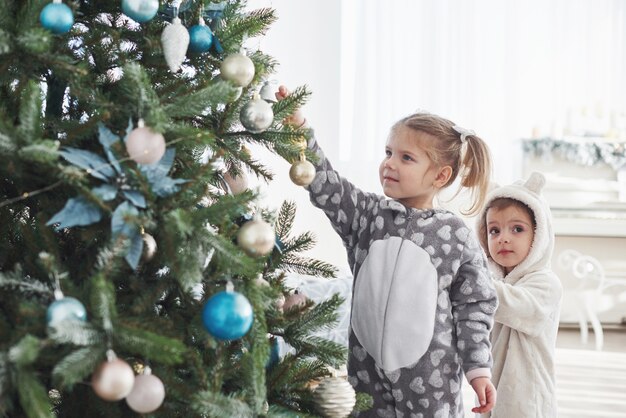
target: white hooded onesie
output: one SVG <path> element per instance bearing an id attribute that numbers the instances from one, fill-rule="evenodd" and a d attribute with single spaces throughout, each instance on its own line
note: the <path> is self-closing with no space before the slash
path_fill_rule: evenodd
<path id="1" fill-rule="evenodd" d="M 535 234 L 530 251 L 526 258 L 508 274 L 487 254 L 499 304 L 495 316 L 495 323 L 491 335 L 493 359 L 492 380 L 497 389 L 497 403 L 492 412 L 481 416 L 496 418 L 548 418 L 557 417 L 554 356 L 562 294 L 561 282 L 551 269 L 551 261 L 554 245 L 554 236 L 549 206 L 540 193 L 545 183 L 544 175 L 533 173 L 525 183 L 520 182 L 492 190 L 487 197 L 487 202 L 478 220 L 478 235 L 484 249 L 488 254 L 487 239 L 486 214 L 491 202 L 499 198 L 510 198 L 522 202 L 532 210 L 536 223 Z"/>

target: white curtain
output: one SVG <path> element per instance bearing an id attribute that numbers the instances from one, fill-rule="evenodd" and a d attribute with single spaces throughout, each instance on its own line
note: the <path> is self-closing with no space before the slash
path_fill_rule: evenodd
<path id="1" fill-rule="evenodd" d="M 449 118 L 458 124 L 474 131 L 488 142 L 494 155 L 496 179 L 500 182 L 508 182 L 521 176 L 521 158 L 518 140 L 532 136 L 560 135 L 574 129 L 577 115 L 591 113 L 608 125 L 617 123 L 626 110 L 626 1 L 622 0 L 379 0 L 341 0 L 341 73 L 339 165 L 351 168 L 349 175 L 360 185 L 370 190 L 378 190 L 377 174 L 372 164 L 381 159 L 389 127 L 402 116 L 421 109 Z"/>

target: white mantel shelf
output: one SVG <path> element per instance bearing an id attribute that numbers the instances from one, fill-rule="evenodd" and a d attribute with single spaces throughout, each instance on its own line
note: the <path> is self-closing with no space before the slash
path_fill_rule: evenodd
<path id="1" fill-rule="evenodd" d="M 590 210 L 563 208 L 552 208 L 554 232 L 558 236 L 608 237 L 626 238 L 626 211 L 620 210 L 615 211 L 611 210 Z"/>

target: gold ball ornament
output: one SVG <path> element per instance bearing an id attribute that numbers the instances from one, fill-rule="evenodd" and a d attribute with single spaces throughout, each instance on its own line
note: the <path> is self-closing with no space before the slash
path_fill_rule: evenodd
<path id="1" fill-rule="evenodd" d="M 237 243 L 249 256 L 263 256 L 269 254 L 274 247 L 276 236 L 275 238 L 275 233 L 271 225 L 259 218 L 255 218 L 250 221 L 246 222 L 240 229 L 237 235 Z"/>
<path id="2" fill-rule="evenodd" d="M 313 181 L 315 177 L 316 173 L 315 168 L 312 163 L 305 159 L 301 159 L 293 163 L 289 171 L 289 175 L 293 183 L 300 186 L 306 186 L 310 185 Z"/>
<path id="3" fill-rule="evenodd" d="M 253 80 L 255 73 L 255 69 L 254 64 L 250 58 L 243 54 L 239 53 L 235 53 L 228 56 L 224 59 L 220 67 L 220 73 L 222 78 L 232 82 L 236 85 L 241 87 L 245 87 Z"/>
<path id="4" fill-rule="evenodd" d="M 94 392 L 102 399 L 108 401 L 117 401 L 123 399 L 132 391 L 135 379 L 134 371 L 127 362 L 117 358 L 113 358 L 101 364 L 94 373 L 91 381 Z"/>
<path id="5" fill-rule="evenodd" d="M 345 379 L 338 377 L 327 377 L 318 385 L 313 394 L 313 400 L 317 411 L 325 418 L 344 418 L 349 416 L 353 409 L 356 403 L 356 394 L 352 386 Z"/>

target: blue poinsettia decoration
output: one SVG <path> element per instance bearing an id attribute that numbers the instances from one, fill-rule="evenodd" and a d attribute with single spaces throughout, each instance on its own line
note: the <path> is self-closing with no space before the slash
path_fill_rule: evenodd
<path id="1" fill-rule="evenodd" d="M 95 187 L 90 191 L 104 202 L 112 201 L 119 198 L 123 200 L 114 210 L 111 220 L 111 228 L 113 240 L 123 235 L 131 241 L 125 259 L 132 268 L 137 268 L 143 249 L 144 244 L 139 225 L 131 220 L 138 218 L 139 210 L 147 207 L 146 198 L 139 191 L 132 188 L 128 183 L 126 174 L 113 152 L 112 146 L 121 139 L 100 123 L 98 137 L 106 155 L 106 160 L 99 155 L 89 151 L 69 147 L 63 148 L 60 152 L 61 156 L 69 162 L 83 169 L 87 170 L 90 175 L 102 181 L 101 185 Z M 99 222 L 104 214 L 100 207 L 84 197 L 69 198 L 65 206 L 50 219 L 46 225 L 57 224 L 56 228 L 67 228 L 75 226 L 84 226 Z M 146 179 L 153 193 L 160 197 L 165 197 L 179 191 L 178 185 L 187 181 L 182 179 L 172 179 L 168 174 L 174 162 L 175 150 L 171 147 L 165 153 L 161 160 L 153 164 L 147 165 L 138 164 L 139 169 Z M 126 134 L 125 141 L 133 127 L 130 122 Z"/>

